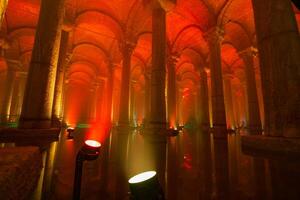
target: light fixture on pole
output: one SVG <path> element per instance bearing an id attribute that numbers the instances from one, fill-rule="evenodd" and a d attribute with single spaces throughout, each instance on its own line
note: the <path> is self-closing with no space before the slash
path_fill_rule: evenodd
<path id="1" fill-rule="evenodd" d="M 165 200 L 164 194 L 158 180 L 157 173 L 154 171 L 147 171 L 136 175 L 129 179 L 129 185 L 131 193 L 131 199 L 134 200 Z"/>
<path id="2" fill-rule="evenodd" d="M 73 188 L 73 200 L 78 200 L 80 199 L 81 183 L 82 172 L 83 164 L 84 161 L 88 161 L 95 160 L 98 158 L 100 150 L 101 145 L 98 141 L 92 140 L 86 140 L 83 147 L 80 150 L 77 154 L 76 159 L 75 174 Z"/>
<path id="3" fill-rule="evenodd" d="M 75 131 L 75 128 L 73 127 L 68 127 L 66 130 L 68 134 L 67 137 L 68 141 L 69 139 L 73 139 L 75 137 L 71 134 Z"/>

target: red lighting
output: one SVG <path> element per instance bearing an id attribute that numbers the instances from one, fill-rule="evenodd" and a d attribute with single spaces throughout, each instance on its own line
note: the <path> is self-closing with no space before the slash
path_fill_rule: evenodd
<path id="1" fill-rule="evenodd" d="M 102 144 L 97 141 L 93 140 L 86 140 L 85 143 L 87 146 L 95 148 L 99 148 L 101 145 Z"/>

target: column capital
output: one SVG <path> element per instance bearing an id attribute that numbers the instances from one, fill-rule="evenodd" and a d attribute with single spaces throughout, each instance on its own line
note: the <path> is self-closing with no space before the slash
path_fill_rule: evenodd
<path id="1" fill-rule="evenodd" d="M 246 56 L 256 57 L 258 54 L 258 49 L 255 47 L 251 46 L 247 48 L 238 52 L 238 53 L 241 57 Z"/>
<path id="2" fill-rule="evenodd" d="M 67 19 L 66 17 L 63 19 L 62 30 L 66 32 L 70 32 L 74 30 L 75 26 L 75 23 L 73 22 L 69 19 Z"/>
<path id="3" fill-rule="evenodd" d="M 168 64 L 175 65 L 176 65 L 176 64 L 178 61 L 180 56 L 178 52 L 170 52 L 169 54 L 168 52 L 167 60 Z"/>
<path id="4" fill-rule="evenodd" d="M 224 79 L 227 80 L 225 79 L 230 80 L 234 79 L 234 73 L 231 71 L 226 71 L 228 72 L 224 72 L 223 75 Z"/>
<path id="5" fill-rule="evenodd" d="M 207 40 L 208 43 L 219 43 L 223 41 L 225 33 L 225 31 L 222 27 L 216 26 L 211 28 L 208 31 L 203 34 L 204 39 Z"/>
<path id="6" fill-rule="evenodd" d="M 132 53 L 134 50 L 136 46 L 136 42 L 131 41 L 125 38 L 124 41 L 120 41 L 119 44 L 119 48 L 122 53 L 124 53 L 128 52 L 128 54 L 132 54 Z"/>
<path id="7" fill-rule="evenodd" d="M 1 35 L 0 40 L 0 47 L 3 49 L 9 49 L 11 45 L 11 43 L 6 37 L 2 37 Z"/>

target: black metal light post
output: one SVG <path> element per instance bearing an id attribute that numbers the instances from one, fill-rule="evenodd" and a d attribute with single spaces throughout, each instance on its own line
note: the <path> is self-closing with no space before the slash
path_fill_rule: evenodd
<path id="1" fill-rule="evenodd" d="M 131 193 L 130 199 L 133 200 L 165 200 L 164 194 L 158 180 L 157 173 L 154 171 L 147 171 L 134 176 L 128 180 Z"/>
<path id="2" fill-rule="evenodd" d="M 86 140 L 83 147 L 80 150 L 77 154 L 76 159 L 75 174 L 73 188 L 73 200 L 80 200 L 81 182 L 82 173 L 83 161 L 86 161 L 95 160 L 98 158 L 101 145 L 100 143 L 94 140 Z"/>
<path id="3" fill-rule="evenodd" d="M 75 137 L 71 134 L 75 131 L 75 128 L 73 127 L 68 127 L 66 130 L 68 134 L 67 137 L 68 140 L 70 140 L 74 138 Z"/>

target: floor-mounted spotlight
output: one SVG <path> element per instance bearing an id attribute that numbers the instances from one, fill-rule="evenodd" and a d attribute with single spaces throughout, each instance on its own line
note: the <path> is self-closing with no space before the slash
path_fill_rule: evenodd
<path id="1" fill-rule="evenodd" d="M 157 173 L 154 171 L 148 171 L 136 175 L 129 179 L 129 185 L 131 193 L 131 200 L 165 200 L 164 194 L 158 180 Z"/>
<path id="2" fill-rule="evenodd" d="M 81 182 L 83 163 L 84 161 L 88 161 L 95 160 L 98 158 L 100 150 L 101 145 L 98 141 L 92 140 L 86 140 L 83 147 L 80 150 L 77 154 L 76 159 L 75 173 L 73 189 L 73 200 L 79 200 L 80 198 Z"/>
<path id="3" fill-rule="evenodd" d="M 174 128 L 169 128 L 171 129 L 167 129 L 167 136 L 173 137 L 178 135 L 179 134 L 179 130 Z"/>
<path id="4" fill-rule="evenodd" d="M 66 130 L 68 134 L 67 137 L 67 139 L 72 139 L 75 137 L 71 134 L 75 131 L 75 128 L 73 127 L 68 127 Z"/>

